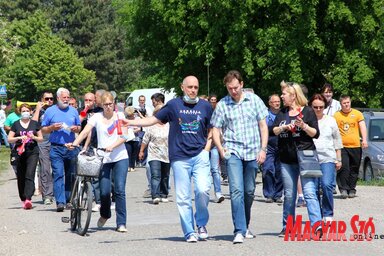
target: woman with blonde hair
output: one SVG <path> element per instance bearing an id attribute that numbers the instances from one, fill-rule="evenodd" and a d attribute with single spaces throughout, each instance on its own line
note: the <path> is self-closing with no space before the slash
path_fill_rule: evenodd
<path id="1" fill-rule="evenodd" d="M 114 96 L 109 92 L 105 92 L 101 97 L 103 112 L 95 113 L 88 121 L 86 126 L 73 143 L 65 144 L 68 148 L 72 149 L 80 144 L 94 127 L 96 127 L 98 148 L 103 148 L 107 153 L 104 158 L 102 167 L 99 174 L 100 192 L 101 205 L 100 210 L 100 217 L 97 224 L 99 228 L 103 227 L 106 222 L 111 216 L 111 176 L 113 175 L 115 197 L 116 203 L 116 231 L 121 232 L 127 232 L 126 225 L 126 190 L 125 192 L 128 164 L 128 155 L 124 145 L 125 139 L 124 134 L 127 134 L 127 127 L 121 127 L 122 131 L 122 135 L 118 135 L 119 125 L 119 121 L 124 118 L 123 113 L 115 112 Z"/>
<path id="2" fill-rule="evenodd" d="M 313 138 L 319 138 L 319 130 L 316 116 L 312 108 L 307 106 L 308 101 L 305 97 L 299 84 L 295 83 L 281 81 L 281 88 L 282 94 L 281 96 L 284 107 L 277 115 L 273 127 L 273 132 L 278 138 L 278 142 L 279 154 L 281 162 L 281 171 L 284 189 L 283 220 L 283 228 L 279 235 L 283 237 L 285 234 L 288 216 L 292 216 L 295 220 L 295 206 L 297 191 L 297 186 L 300 170 L 297 155 L 297 150 L 316 150 Z M 317 195 L 317 190 L 318 178 L 301 177 L 301 182 L 310 222 L 312 226 L 321 220 L 321 214 L 320 207 Z M 321 225 L 315 232 L 316 237 L 322 235 Z"/>

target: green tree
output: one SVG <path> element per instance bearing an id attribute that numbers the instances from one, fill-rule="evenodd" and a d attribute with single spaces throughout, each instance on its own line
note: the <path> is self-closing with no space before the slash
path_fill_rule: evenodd
<path id="1" fill-rule="evenodd" d="M 123 90 L 127 82 L 128 73 L 127 72 L 127 62 L 125 56 L 126 47 L 125 40 L 125 33 L 116 25 L 115 18 L 116 18 L 115 11 L 110 1 L 106 0 L 84 0 L 80 1 L 74 0 L 53 0 L 51 8 L 48 8 L 51 18 L 53 31 L 71 45 L 83 60 L 86 68 L 95 71 L 96 77 L 96 81 L 95 88 L 101 88 L 119 91 Z"/>
<path id="2" fill-rule="evenodd" d="M 84 68 L 84 65 L 81 59 L 79 59 L 74 50 L 61 39 L 59 37 L 46 35 L 40 37 L 36 43 L 27 49 L 21 50 L 16 59 L 15 63 L 10 67 L 8 71 L 13 81 L 11 91 L 17 99 L 26 101 L 37 100 L 41 92 L 49 88 L 50 90 L 55 91 L 60 87 L 64 87 L 70 90 L 75 96 L 81 95 L 91 89 L 95 79 L 94 73 Z"/>
<path id="3" fill-rule="evenodd" d="M 253 87 L 258 94 L 266 98 L 271 93 L 280 91 L 279 84 L 282 79 L 306 84 L 311 93 L 318 91 L 325 81 L 333 83 L 338 94 L 345 93 L 352 95 L 358 105 L 376 107 L 383 103 L 382 92 L 384 88 L 383 79 L 383 11 L 382 0 L 349 1 L 337 0 L 322 1 L 314 0 L 299 1 L 293 0 L 266 1 L 258 0 L 237 1 L 231 0 L 214 1 L 202 0 L 161 1 L 151 0 L 135 0 L 129 1 L 115 0 L 121 20 L 121 24 L 125 26 L 129 39 L 131 54 L 143 57 L 145 61 L 157 64 L 158 74 L 165 79 L 165 86 L 172 87 L 178 85 L 182 77 L 188 74 L 195 74 L 200 78 L 202 93 L 206 93 L 208 85 L 207 72 L 209 66 L 210 73 L 210 91 L 215 91 L 222 95 L 226 93 L 222 85 L 222 78 L 229 69 L 239 69 L 244 76 L 246 86 Z"/>

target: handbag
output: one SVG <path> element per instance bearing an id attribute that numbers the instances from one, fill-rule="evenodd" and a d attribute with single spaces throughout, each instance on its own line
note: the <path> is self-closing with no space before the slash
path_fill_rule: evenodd
<path id="1" fill-rule="evenodd" d="M 77 175 L 81 176 L 98 177 L 103 164 L 103 157 L 100 157 L 97 153 L 95 148 L 94 150 L 94 154 L 90 154 L 86 152 L 81 152 L 78 154 L 77 167 Z"/>
<path id="2" fill-rule="evenodd" d="M 322 176 L 322 173 L 318 159 L 318 156 L 316 150 L 301 150 L 297 149 L 297 155 L 300 171 L 300 176 L 306 178 L 318 178 Z"/>

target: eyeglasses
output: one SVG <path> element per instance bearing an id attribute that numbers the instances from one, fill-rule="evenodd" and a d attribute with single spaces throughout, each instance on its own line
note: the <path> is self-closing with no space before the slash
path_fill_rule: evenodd
<path id="1" fill-rule="evenodd" d="M 313 109 L 318 109 L 316 110 L 324 109 L 324 106 L 312 106 Z"/>
<path id="2" fill-rule="evenodd" d="M 114 103 L 106 103 L 102 105 L 105 107 L 112 107 Z"/>
<path id="3" fill-rule="evenodd" d="M 49 100 L 52 101 L 55 99 L 52 97 L 45 97 L 44 100 L 47 101 Z"/>

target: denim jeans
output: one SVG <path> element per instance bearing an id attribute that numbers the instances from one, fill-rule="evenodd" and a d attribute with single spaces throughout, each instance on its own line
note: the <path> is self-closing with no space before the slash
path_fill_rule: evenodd
<path id="1" fill-rule="evenodd" d="M 241 233 L 245 235 L 247 228 L 248 228 L 251 216 L 251 209 L 254 199 L 255 183 L 258 167 L 256 160 L 250 161 L 245 161 L 232 154 L 230 158 L 226 161 L 231 201 L 232 218 L 234 226 L 234 234 Z"/>
<path id="2" fill-rule="evenodd" d="M 101 217 L 108 219 L 111 217 L 111 180 L 113 175 L 115 198 L 116 220 L 117 228 L 121 225 L 126 225 L 126 194 L 125 190 L 129 163 L 127 158 L 116 162 L 108 163 L 104 163 L 99 175 L 100 195 L 100 203 L 101 201 L 100 213 Z"/>
<path id="3" fill-rule="evenodd" d="M 289 164 L 281 163 L 282 171 L 282 175 L 284 190 L 283 218 L 283 228 L 285 228 L 288 216 L 291 215 L 295 218 L 297 187 L 298 178 L 300 173 L 298 164 Z M 318 178 L 305 178 L 301 177 L 301 181 L 305 202 L 306 200 L 307 209 L 311 226 L 322 219 L 320 207 L 317 195 Z"/>
<path id="4" fill-rule="evenodd" d="M 71 192 L 72 184 L 74 178 L 77 158 L 77 155 L 80 149 L 68 150 L 65 146 L 55 145 L 51 144 L 50 151 L 50 157 L 53 176 L 53 188 L 56 204 L 65 204 L 69 201 Z"/>
<path id="5" fill-rule="evenodd" d="M 213 182 L 215 194 L 221 194 L 221 179 L 219 165 L 220 167 L 220 157 L 218 151 L 216 147 L 215 147 L 211 149 L 210 154 L 210 161 L 211 171 Z"/>
<path id="6" fill-rule="evenodd" d="M 266 159 L 263 165 L 263 180 L 262 178 L 263 186 L 263 194 L 265 198 L 277 199 L 282 197 L 283 189 L 283 184 L 281 174 L 281 164 L 279 159 L 278 152 L 273 152 L 267 151 Z"/>
<path id="7" fill-rule="evenodd" d="M 198 227 L 207 225 L 209 217 L 208 207 L 211 182 L 210 181 L 210 171 L 209 152 L 203 149 L 197 156 L 186 159 L 174 161 L 171 164 L 174 174 L 175 192 L 177 205 L 179 213 L 182 229 L 186 239 L 191 234 L 195 232 L 194 227 L 194 219 Z M 195 216 L 193 215 L 191 183 L 191 179 L 193 180 L 195 199 L 195 207 L 196 211 Z"/>
<path id="8" fill-rule="evenodd" d="M 168 185 L 170 170 L 170 164 L 157 160 L 151 160 L 149 162 L 151 174 L 151 191 L 152 199 L 157 198 L 167 198 L 168 194 Z"/>
<path id="9" fill-rule="evenodd" d="M 321 170 L 322 170 L 321 185 L 323 193 L 322 194 L 322 205 L 321 203 L 323 217 L 333 217 L 334 201 L 333 195 L 333 191 L 335 187 L 334 180 L 336 175 L 335 164 L 335 163 L 330 162 L 328 163 L 324 163 L 320 164 Z"/>
<path id="10" fill-rule="evenodd" d="M 9 145 L 8 140 L 7 133 L 5 131 L 4 127 L 0 127 L 0 131 L 2 138 L 3 136 L 4 143 L 6 147 L 10 147 L 10 143 Z M 1 145 L 1 137 L 0 139 L 0 147 Z"/>

